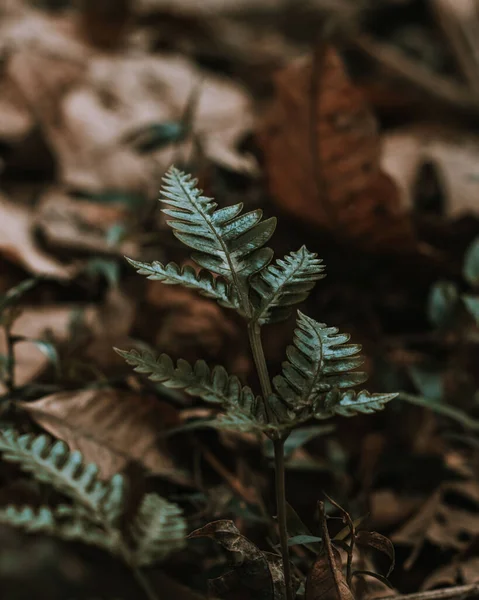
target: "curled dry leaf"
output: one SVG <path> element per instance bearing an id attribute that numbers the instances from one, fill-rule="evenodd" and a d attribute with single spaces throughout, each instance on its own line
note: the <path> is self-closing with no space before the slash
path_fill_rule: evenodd
<path id="1" fill-rule="evenodd" d="M 11 202 L 4 196 L 0 194 L 0 255 L 22 266 L 33 274 L 60 279 L 67 279 L 73 275 L 72 269 L 51 258 L 38 247 L 34 238 L 34 218 L 31 212 L 27 208 Z"/>
<path id="2" fill-rule="evenodd" d="M 379 533 L 362 530 L 357 533 L 355 539 L 356 543 L 360 546 L 372 548 L 384 554 L 390 559 L 390 564 L 386 576 L 388 578 L 395 566 L 395 550 L 391 540 Z"/>
<path id="3" fill-rule="evenodd" d="M 184 485 L 190 483 L 187 475 L 179 469 L 168 455 L 164 442 L 157 441 L 158 435 L 166 426 L 173 425 L 177 422 L 176 414 L 170 406 L 151 397 L 108 389 L 59 392 L 42 398 L 33 402 L 18 402 L 19 406 L 30 414 L 35 421 L 53 436 L 66 442 L 72 450 L 79 450 L 85 458 L 86 462 L 94 462 L 99 466 L 101 478 L 108 479 L 125 468 L 130 461 L 135 461 L 143 465 L 152 474 L 164 477 L 178 484 Z"/>
<path id="4" fill-rule="evenodd" d="M 361 93 L 350 81 L 339 55 L 333 47 L 318 50 L 314 60 L 310 57 L 299 59 L 280 72 L 276 79 L 276 99 L 259 129 L 258 138 L 263 150 L 270 191 L 281 207 L 298 218 L 331 230 L 335 234 L 368 249 L 376 248 L 395 251 L 410 247 L 414 240 L 410 220 L 400 206 L 397 189 L 392 180 L 380 168 L 380 141 L 375 120 Z"/>
<path id="5" fill-rule="evenodd" d="M 233 553 L 235 568 L 216 579 L 210 581 L 210 592 L 226 600 L 232 600 L 243 596 L 251 600 L 280 600 L 281 596 L 275 595 L 275 587 L 273 583 L 273 576 L 268 559 L 262 551 L 254 544 L 240 533 L 233 521 L 225 520 L 218 520 L 210 523 L 203 527 L 192 532 L 188 537 L 192 539 L 204 537 L 212 538 L 229 552 Z M 273 569 L 276 574 L 275 578 L 278 579 L 276 563 L 271 562 Z"/>

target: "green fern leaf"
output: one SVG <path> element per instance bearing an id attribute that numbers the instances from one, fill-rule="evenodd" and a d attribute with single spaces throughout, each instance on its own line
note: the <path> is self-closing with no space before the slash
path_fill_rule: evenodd
<path id="1" fill-rule="evenodd" d="M 181 389 L 191 395 L 199 397 L 208 402 L 216 403 L 225 406 L 229 404 L 247 404 L 255 401 L 255 397 L 249 386 L 243 386 L 237 376 L 230 376 L 222 366 L 215 366 L 212 371 L 204 360 L 198 360 L 193 367 L 185 360 L 179 359 L 175 368 L 174 362 L 168 355 L 162 354 L 158 357 L 147 351 L 140 352 L 133 350 L 129 352 L 114 348 L 116 352 L 125 359 L 127 363 L 133 366 L 136 372 L 148 374 L 151 380 L 160 382 L 167 387 Z"/>
<path id="2" fill-rule="evenodd" d="M 175 236 L 186 245 L 196 250 L 191 256 L 198 265 L 226 278 L 232 285 L 238 297 L 242 299 L 243 310 L 247 311 L 249 304 L 243 283 L 248 277 L 262 269 L 269 264 L 273 254 L 271 249 L 263 247 L 273 234 L 277 222 L 273 217 L 262 222 L 262 210 L 257 210 L 242 214 L 243 204 L 238 204 L 217 210 L 217 204 L 209 198 L 202 196 L 202 192 L 196 187 L 197 181 L 173 167 L 165 175 L 160 199 L 170 207 L 162 211 L 173 219 L 167 222 L 174 230 Z"/>
<path id="3" fill-rule="evenodd" d="M 273 383 L 278 395 L 292 408 L 296 410 L 311 404 L 318 395 L 329 391 L 335 388 L 349 388 L 365 381 L 368 376 L 363 372 L 352 371 L 364 361 L 357 355 L 362 347 L 356 344 L 345 344 L 351 337 L 347 334 L 339 334 L 337 329 L 318 322 L 298 311 L 298 319 L 293 342 L 295 346 L 289 346 L 287 350 L 287 361 L 283 364 L 282 375 L 275 376 Z"/>
<path id="4" fill-rule="evenodd" d="M 257 293 L 259 298 L 253 301 L 257 307 L 253 318 L 261 324 L 283 320 L 290 315 L 290 307 L 305 300 L 317 281 L 325 277 L 324 271 L 325 267 L 315 253 L 309 252 L 304 245 L 297 252 L 293 252 L 282 259 L 278 259 L 274 265 L 270 265 L 252 278 L 251 286 Z"/>
<path id="5" fill-rule="evenodd" d="M 187 265 L 181 268 L 173 262 L 164 265 L 157 261 L 150 263 L 138 262 L 127 257 L 127 261 L 136 268 L 139 274 L 145 275 L 152 280 L 157 280 L 169 285 L 182 285 L 188 288 L 196 289 L 204 296 L 216 299 L 220 305 L 230 308 L 239 308 L 238 303 L 230 289 L 231 286 L 221 278 L 215 278 L 207 271 L 201 270 L 197 273 L 192 267 Z"/>
<path id="6" fill-rule="evenodd" d="M 346 417 L 356 416 L 359 413 L 367 414 L 376 412 L 384 409 L 385 404 L 397 397 L 398 393 L 371 394 L 365 390 L 358 392 L 352 390 L 342 391 L 335 389 L 327 393 L 322 398 L 318 398 L 313 410 L 315 418 L 322 419 L 329 418 L 335 414 Z"/>
<path id="7" fill-rule="evenodd" d="M 131 528 L 132 537 L 137 547 L 132 557 L 135 565 L 146 566 L 166 558 L 170 553 L 182 549 L 185 543 L 186 531 L 186 523 L 178 506 L 168 502 L 155 493 L 149 493 L 144 496 L 134 523 Z"/>
<path id="8" fill-rule="evenodd" d="M 98 467 L 93 464 L 84 465 L 81 453 L 77 451 L 70 453 L 67 445 L 61 441 L 53 441 L 48 435 L 20 434 L 12 429 L 2 429 L 0 433 L 0 450 L 5 461 L 17 463 L 25 471 L 31 473 L 38 481 L 51 484 L 59 491 L 63 492 L 88 509 L 93 513 L 105 515 L 111 523 L 118 519 L 124 504 L 125 480 L 119 473 L 107 482 L 102 482 L 97 479 Z"/>
<path id="9" fill-rule="evenodd" d="M 36 510 L 29 507 L 18 507 L 10 505 L 0 511 L 0 523 L 20 528 L 29 533 L 42 533 L 70 541 L 80 541 L 86 544 L 96 546 L 115 554 L 121 546 L 120 534 L 116 531 L 108 532 L 104 531 L 85 520 L 77 519 L 72 521 L 62 522 L 50 508 L 43 506 Z"/>

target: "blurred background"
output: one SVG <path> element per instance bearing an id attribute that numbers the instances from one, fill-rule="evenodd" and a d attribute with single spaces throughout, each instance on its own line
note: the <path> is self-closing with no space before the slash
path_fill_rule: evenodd
<path id="1" fill-rule="evenodd" d="M 239 202 L 279 219 L 272 245 L 278 256 L 304 245 L 325 260 L 327 275 L 300 309 L 317 320 L 351 333 L 352 340 L 363 345 L 370 391 L 402 392 L 382 413 L 307 427 L 292 440 L 287 465 L 287 496 L 301 521 L 317 534 L 316 503 L 324 490 L 352 515 L 393 540 L 397 564 L 387 584 L 371 578 L 358 579 L 356 597 L 369 598 L 479 582 L 479 98 L 479 2 L 468 0 L 0 0 L 0 293 L 5 294 L 31 278 L 35 283 L 18 293 L 16 319 L 0 323 L 1 415 L 32 431 L 48 431 L 99 464 L 104 478 L 122 470 L 131 476 L 135 493 L 154 489 L 184 507 L 191 530 L 213 519 L 229 518 L 262 549 L 273 551 L 269 514 L 273 514 L 271 449 L 244 435 L 196 430 L 158 439 L 158 432 L 211 415 L 212 408 L 136 375 L 111 348 L 154 348 L 175 357 L 219 363 L 255 386 L 246 330 L 241 320 L 202 296 L 138 276 L 123 258 L 184 262 L 190 258 L 166 224 L 157 199 L 162 177 L 172 164 L 196 176 L 202 189 L 222 206 Z M 1 527 L 0 580 L 1 598 L 137 598 L 140 593 L 131 575 L 117 562 L 99 550 Z M 206 598 L 207 579 L 224 572 L 227 556 L 209 540 L 193 544 L 148 574 L 164 600 Z M 51 500 L 45 490 L 11 465 L 0 464 L 0 504 L 39 505 Z M 295 318 L 267 329 L 263 339 L 271 373 L 278 372 L 295 326 Z M 387 558 L 373 552 L 359 556 L 360 567 L 387 575 Z M 298 571 L 305 573 L 314 555 L 308 547 L 295 545 L 291 554 Z M 12 335 L 15 343 L 13 368 L 6 359 Z"/>

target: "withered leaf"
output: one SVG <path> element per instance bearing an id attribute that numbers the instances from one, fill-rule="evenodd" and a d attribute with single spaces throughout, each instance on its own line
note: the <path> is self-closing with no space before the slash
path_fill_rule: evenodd
<path id="1" fill-rule="evenodd" d="M 380 169 L 380 141 L 374 117 L 360 91 L 352 83 L 336 50 L 332 47 L 324 46 L 315 53 L 316 58 L 307 57 L 294 61 L 277 75 L 275 100 L 258 132 L 259 142 L 263 150 L 270 191 L 282 208 L 302 220 L 330 230 L 336 235 L 368 249 L 387 249 L 393 251 L 410 247 L 414 239 L 410 220 L 400 207 L 398 190 L 391 178 Z"/>
<path id="2" fill-rule="evenodd" d="M 344 576 L 342 569 L 342 562 L 340 553 L 331 543 L 324 510 L 324 502 L 320 501 L 318 505 L 321 524 L 323 543 L 323 552 L 317 559 L 313 565 L 307 577 L 305 593 L 305 600 L 354 600 L 352 593 Z"/>
<path id="3" fill-rule="evenodd" d="M 188 537 L 192 539 L 206 537 L 213 539 L 233 554 L 232 561 L 234 565 L 234 569 L 215 579 L 210 581 L 210 592 L 226 600 L 236 600 L 243 597 L 252 600 L 278 600 L 275 590 L 274 579 L 278 579 L 276 567 L 274 571 L 274 577 L 267 557 L 258 547 L 239 532 L 232 520 L 219 520 L 210 523 L 203 527 L 192 532 Z"/>
<path id="4" fill-rule="evenodd" d="M 52 435 L 66 442 L 72 450 L 78 450 L 82 452 L 86 462 L 94 462 L 99 465 L 101 477 L 107 479 L 123 469 L 132 460 L 139 462 L 152 474 L 159 475 L 179 484 L 185 484 L 189 482 L 187 475 L 178 468 L 167 453 L 165 445 L 158 440 L 158 434 L 165 426 L 165 422 L 174 420 L 170 406 L 153 398 L 111 389 L 93 389 L 85 390 L 61 392 L 49 395 L 33 402 L 19 402 L 18 405 L 30 414 L 35 421 Z"/>
<path id="5" fill-rule="evenodd" d="M 335 548 L 331 548 L 332 552 L 330 556 L 327 552 L 320 556 L 314 564 L 307 578 L 305 600 L 353 600 L 353 596 L 351 591 L 347 584 L 344 576 L 342 572 L 342 563 L 339 551 Z"/>
<path id="6" fill-rule="evenodd" d="M 395 552 L 393 543 L 386 537 L 376 532 L 372 532 L 363 530 L 357 533 L 355 539 L 357 544 L 361 546 L 371 547 L 388 556 L 390 564 L 386 577 L 389 577 L 395 566 Z"/>

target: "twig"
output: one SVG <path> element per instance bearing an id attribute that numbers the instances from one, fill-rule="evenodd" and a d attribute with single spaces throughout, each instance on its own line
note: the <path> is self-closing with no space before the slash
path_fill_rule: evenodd
<path id="1" fill-rule="evenodd" d="M 474 584 L 457 586 L 435 590 L 409 594 L 407 595 L 397 595 L 381 597 L 376 600 L 457 600 L 463 600 L 479 594 L 479 583 Z"/>

